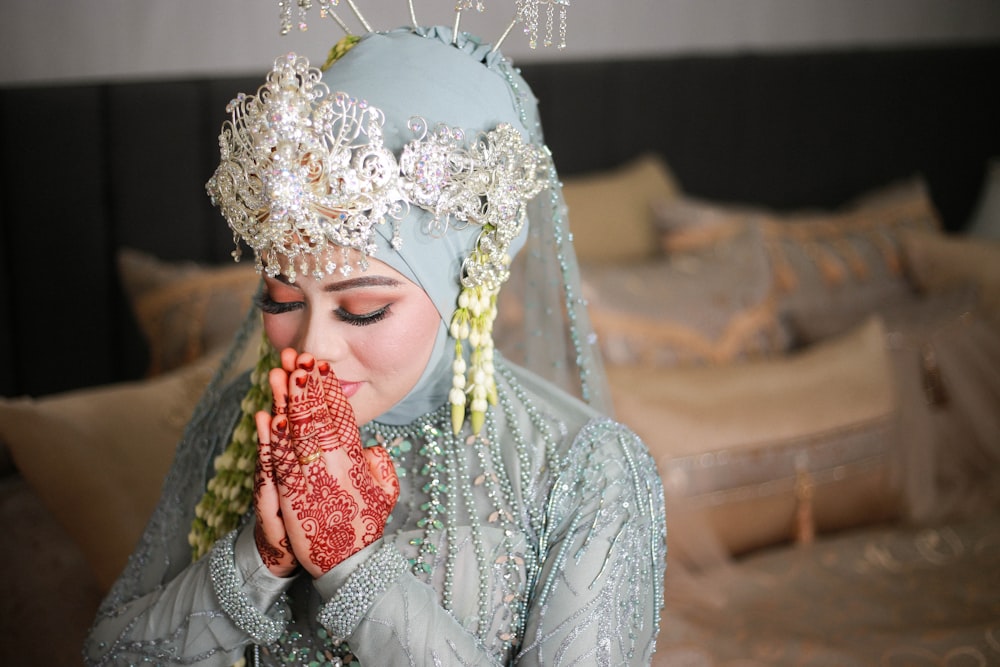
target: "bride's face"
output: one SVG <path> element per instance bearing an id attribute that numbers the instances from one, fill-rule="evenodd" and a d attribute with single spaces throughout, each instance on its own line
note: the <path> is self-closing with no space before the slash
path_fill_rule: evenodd
<path id="1" fill-rule="evenodd" d="M 384 263 L 372 259 L 366 271 L 354 270 L 346 277 L 338 272 L 320 279 L 299 273 L 293 283 L 281 274 L 274 278 L 265 277 L 265 289 L 260 301 L 266 333 L 277 350 L 290 347 L 330 362 L 353 409 L 359 424 L 364 424 L 389 410 L 415 386 L 429 360 L 441 319 L 432 301 L 421 288 Z"/>

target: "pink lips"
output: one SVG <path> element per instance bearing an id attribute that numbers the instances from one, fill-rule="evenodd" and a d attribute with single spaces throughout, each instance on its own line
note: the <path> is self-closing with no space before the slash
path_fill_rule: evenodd
<path id="1" fill-rule="evenodd" d="M 340 381 L 341 388 L 345 397 L 349 399 L 359 390 L 362 384 L 361 382 L 352 382 Z"/>

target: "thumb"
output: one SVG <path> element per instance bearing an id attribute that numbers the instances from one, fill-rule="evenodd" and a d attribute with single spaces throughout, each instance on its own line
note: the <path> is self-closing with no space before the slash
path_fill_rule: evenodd
<path id="1" fill-rule="evenodd" d="M 362 453 L 368 466 L 374 481 L 391 499 L 394 504 L 400 492 L 399 483 L 394 464 L 389 453 L 384 447 L 378 446 L 363 448 Z"/>

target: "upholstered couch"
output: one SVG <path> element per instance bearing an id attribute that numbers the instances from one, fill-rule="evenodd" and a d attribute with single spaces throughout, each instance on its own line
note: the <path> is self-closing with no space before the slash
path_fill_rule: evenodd
<path id="1" fill-rule="evenodd" d="M 725 57 L 533 66 L 524 70 L 541 100 L 547 134 L 562 173 L 593 323 L 599 334 L 618 415 L 644 437 L 654 454 L 668 495 L 670 562 L 658 665 L 878 664 L 991 664 L 1000 661 L 1000 516 L 996 511 L 1000 472 L 1000 243 L 983 238 L 992 222 L 976 211 L 988 158 L 1000 154 L 993 122 L 1000 110 L 980 92 L 1000 63 L 1000 47 L 879 53 Z M 257 79 L 114 83 L 0 90 L 5 143 L 0 298 L 0 487 L 5 579 L 0 597 L 0 664 L 76 664 L 75 655 L 100 596 L 120 569 L 151 508 L 178 433 L 250 299 L 257 279 L 247 265 L 224 264 L 231 242 L 203 195 L 221 108 L 237 90 L 251 90 Z M 924 99 L 942 94 L 953 104 L 929 112 Z M 49 167 L 73 178 L 41 177 Z"/>
<path id="2" fill-rule="evenodd" d="M 651 176 L 659 185 L 647 218 L 661 245 L 657 252 L 616 239 L 621 254 L 610 262 L 581 243 L 585 288 L 610 379 L 617 415 L 645 439 L 656 459 L 667 494 L 669 535 L 667 606 L 656 664 L 668 665 L 834 665 L 994 664 L 1000 661 L 1000 540 L 1000 275 L 1000 216 L 983 205 L 974 224 L 979 236 L 945 235 L 923 180 L 916 177 L 875 189 L 833 210 L 778 213 L 758 206 L 723 204 L 685 195 L 661 161 L 649 158 L 630 164 L 618 194 Z M 566 182 L 571 210 L 587 212 L 592 190 Z M 578 238 L 603 222 L 584 213 L 576 218 Z"/>

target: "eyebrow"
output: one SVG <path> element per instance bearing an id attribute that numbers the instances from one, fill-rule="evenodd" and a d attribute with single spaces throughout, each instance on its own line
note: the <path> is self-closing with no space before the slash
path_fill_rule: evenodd
<path id="1" fill-rule="evenodd" d="M 338 281 L 324 285 L 323 290 L 327 292 L 340 292 L 356 288 L 373 287 L 397 287 L 401 285 L 400 281 L 388 276 L 372 275 L 368 275 L 349 279 Z"/>
<path id="2" fill-rule="evenodd" d="M 354 278 L 346 279 L 326 284 L 323 287 L 323 291 L 331 293 L 345 291 L 356 288 L 377 287 L 397 287 L 401 285 L 400 281 L 394 278 L 388 276 L 374 275 L 366 275 Z M 287 284 L 291 284 L 287 277 L 282 274 L 278 274 L 277 279 Z"/>

